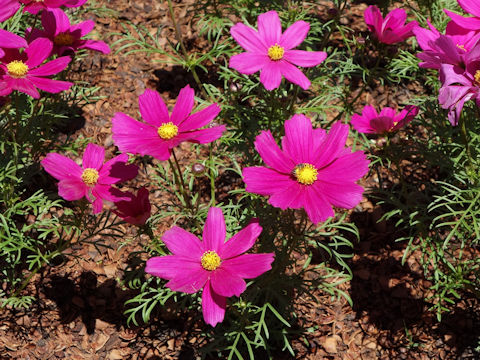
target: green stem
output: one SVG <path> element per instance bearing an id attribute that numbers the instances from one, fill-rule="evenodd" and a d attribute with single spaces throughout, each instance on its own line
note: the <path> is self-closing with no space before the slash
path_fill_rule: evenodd
<path id="1" fill-rule="evenodd" d="M 176 172 L 174 166 L 170 159 L 169 160 L 170 164 L 172 167 L 172 171 L 174 172 L 174 176 L 176 179 L 177 184 L 184 199 L 184 201 L 187 206 L 191 212 L 192 216 L 194 212 L 194 210 L 190 200 L 190 197 L 187 196 L 187 191 L 183 178 L 181 171 L 180 165 L 176 156 L 175 151 L 176 150 L 172 149 L 172 154 L 175 162 L 176 168 Z M 177 178 L 177 173 L 178 171 L 178 176 Z"/>
<path id="2" fill-rule="evenodd" d="M 473 160 L 471 154 L 470 144 L 469 141 L 468 136 L 465 119 L 462 116 L 459 121 L 460 128 L 463 142 L 464 142 L 467 158 L 469 170 L 473 170 L 474 166 L 473 165 Z M 467 170 L 467 174 L 471 173 Z"/>
<path id="3" fill-rule="evenodd" d="M 188 65 L 188 69 L 192 72 L 193 77 L 202 94 L 205 100 L 209 98 L 209 97 L 205 90 L 195 69 L 195 65 L 190 63 L 190 57 L 183 42 L 180 29 L 176 20 L 173 7 L 171 0 L 167 0 L 168 4 L 169 12 L 174 27 L 176 39 L 180 46 L 185 61 Z"/>
<path id="4" fill-rule="evenodd" d="M 209 170 L 210 184 L 211 190 L 210 188 L 211 201 L 211 205 L 209 206 L 215 206 L 216 204 L 215 183 L 215 179 L 213 171 L 214 162 L 213 164 L 213 144 L 212 142 L 209 146 Z"/>

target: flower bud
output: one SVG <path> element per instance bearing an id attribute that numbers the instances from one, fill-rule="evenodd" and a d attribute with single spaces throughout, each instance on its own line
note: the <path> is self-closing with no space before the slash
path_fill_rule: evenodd
<path id="1" fill-rule="evenodd" d="M 196 176 L 200 176 L 204 174 L 205 170 L 205 166 L 199 163 L 194 163 L 192 167 L 192 173 Z"/>

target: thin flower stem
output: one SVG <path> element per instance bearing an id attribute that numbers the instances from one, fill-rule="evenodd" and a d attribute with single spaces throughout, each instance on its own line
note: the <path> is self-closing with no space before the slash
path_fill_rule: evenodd
<path id="1" fill-rule="evenodd" d="M 212 142 L 209 146 L 209 162 L 210 164 L 209 169 L 210 185 L 211 205 L 209 206 L 215 206 L 216 204 L 215 184 L 215 178 L 213 172 L 213 165 L 214 167 L 213 160 L 213 147 Z"/>
<path id="2" fill-rule="evenodd" d="M 463 142 L 464 142 L 467 158 L 469 170 L 467 173 L 469 174 L 472 169 L 473 170 L 474 169 L 469 140 L 468 137 L 465 119 L 461 117 L 459 121 L 460 128 Z"/>
<path id="3" fill-rule="evenodd" d="M 194 209 L 191 202 L 190 198 L 187 195 L 187 190 L 182 176 L 181 171 L 180 165 L 176 156 L 174 149 L 172 149 L 172 153 L 175 163 L 176 167 L 176 171 L 170 159 L 169 160 L 171 167 L 172 165 L 172 170 L 176 179 L 177 184 L 179 187 L 185 203 L 191 212 L 192 216 L 194 213 Z M 178 178 L 177 175 L 177 171 L 178 173 Z"/>
<path id="4" fill-rule="evenodd" d="M 195 68 L 195 64 L 190 64 L 190 57 L 187 51 L 181 36 L 181 31 L 176 20 L 173 8 L 172 2 L 171 0 L 167 0 L 168 4 L 169 12 L 174 27 L 176 39 L 180 46 L 184 59 L 188 66 L 188 68 L 192 73 L 194 79 L 202 94 L 205 99 L 208 99 L 209 97 L 204 88 L 197 73 Z"/>

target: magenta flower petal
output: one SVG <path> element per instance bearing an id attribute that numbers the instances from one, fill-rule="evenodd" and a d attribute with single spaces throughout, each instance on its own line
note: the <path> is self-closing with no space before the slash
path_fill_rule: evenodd
<path id="1" fill-rule="evenodd" d="M 280 173 L 272 169 L 264 167 L 247 167 L 242 170 L 242 174 L 246 187 L 246 191 L 266 196 L 274 195 L 274 193 L 286 191 L 295 181 L 288 175 Z M 268 182 L 264 180 L 268 178 Z"/>
<path id="2" fill-rule="evenodd" d="M 42 63 L 47 59 L 51 52 L 53 45 L 51 41 L 45 38 L 38 38 L 31 42 L 25 50 L 26 55 L 27 53 L 28 59 L 25 63 L 31 68 L 36 67 Z"/>
<path id="3" fill-rule="evenodd" d="M 95 26 L 95 22 L 92 20 L 87 20 L 80 23 L 73 25 L 69 28 L 71 33 L 75 33 L 79 32 L 80 37 L 83 37 L 88 34 L 93 30 Z"/>
<path id="4" fill-rule="evenodd" d="M 185 132 L 200 128 L 205 126 L 208 124 L 220 113 L 221 109 L 217 104 L 212 104 L 207 107 L 187 117 L 184 121 L 180 123 L 179 128 L 180 132 Z"/>
<path id="5" fill-rule="evenodd" d="M 253 29 L 247 26 L 242 23 L 237 23 L 232 27 L 230 31 L 232 36 L 246 51 L 256 53 L 261 53 L 265 54 L 268 49 L 268 47 L 264 42 L 263 38 Z"/>
<path id="6" fill-rule="evenodd" d="M 112 121 L 112 127 L 113 139 L 117 147 L 123 152 L 138 153 L 138 147 L 146 145 L 151 146 L 158 143 L 159 138 L 156 129 L 149 125 L 135 120 L 123 113 L 116 113 Z M 168 148 L 165 148 L 168 154 L 167 160 L 169 156 Z"/>
<path id="7" fill-rule="evenodd" d="M 183 258 L 179 256 L 173 255 L 169 255 L 165 256 L 153 257 L 147 260 L 146 265 L 145 272 L 152 275 L 165 279 L 170 280 L 176 277 L 185 264 L 191 262 L 191 260 L 187 258 Z"/>
<path id="8" fill-rule="evenodd" d="M 8 19 L 14 15 L 18 10 L 20 7 L 20 3 L 16 0 L 3 0 L 2 6 L 0 8 L 0 22 L 2 22 Z"/>
<path id="9" fill-rule="evenodd" d="M 62 155 L 55 153 L 49 153 L 41 162 L 42 165 L 47 172 L 52 176 L 58 180 L 69 179 L 77 179 L 81 177 L 82 171 L 81 167 L 72 160 Z"/>
<path id="10" fill-rule="evenodd" d="M 280 209 L 284 210 L 288 208 L 294 209 L 298 209 L 304 206 L 305 200 L 305 192 L 303 188 L 296 182 L 292 181 L 288 187 L 284 191 L 280 192 L 276 192 L 271 195 L 269 199 L 269 203 L 275 207 L 282 208 Z"/>
<path id="11" fill-rule="evenodd" d="M 250 75 L 257 72 L 263 68 L 270 60 L 268 56 L 264 53 L 258 53 L 246 52 L 244 53 L 237 54 L 231 57 L 229 62 L 229 66 L 243 74 Z"/>
<path id="12" fill-rule="evenodd" d="M 306 90 L 310 87 L 311 83 L 307 77 L 298 68 L 287 61 L 278 61 L 278 67 L 282 75 L 289 81 L 300 86 L 302 89 Z"/>
<path id="13" fill-rule="evenodd" d="M 151 204 L 149 200 L 149 192 L 147 188 L 143 187 L 138 190 L 136 197 L 135 194 L 128 192 L 121 195 L 126 196 L 130 199 L 128 200 L 115 201 L 116 210 L 113 211 L 115 214 L 128 223 L 139 226 L 143 226 L 149 218 L 151 214 Z"/>
<path id="14" fill-rule="evenodd" d="M 356 206 L 362 199 L 363 189 L 361 186 L 351 182 L 340 183 L 340 182 L 335 183 L 323 182 L 321 184 L 321 192 L 324 193 L 329 202 L 334 206 L 343 208 L 350 209 Z"/>
<path id="15" fill-rule="evenodd" d="M 183 292 L 190 294 L 194 293 L 198 291 L 203 287 L 204 287 L 210 276 L 210 272 L 203 269 L 200 261 L 188 261 L 186 259 L 182 261 L 181 269 L 183 270 L 180 272 L 165 285 L 174 291 Z"/>
<path id="16" fill-rule="evenodd" d="M 227 241 L 224 245 L 222 249 L 219 253 L 219 256 L 224 259 L 227 259 L 235 257 L 249 250 L 254 244 L 257 239 L 260 235 L 262 231 L 262 227 L 259 225 L 258 220 L 256 220 L 240 231 Z"/>
<path id="17" fill-rule="evenodd" d="M 250 279 L 255 278 L 259 276 L 267 271 L 271 269 L 271 265 L 274 259 L 274 253 L 263 253 L 261 254 L 244 254 L 233 258 L 227 259 L 223 261 L 222 266 L 227 269 L 232 273 L 234 273 L 242 278 Z"/>
<path id="18" fill-rule="evenodd" d="M 224 217 L 221 209 L 219 208 L 211 207 L 209 210 L 203 232 L 203 239 L 204 247 L 205 251 L 210 250 L 214 251 L 218 253 L 225 241 L 226 234 L 226 230 Z"/>
<path id="19" fill-rule="evenodd" d="M 46 91 L 52 93 L 58 93 L 62 91 L 68 90 L 74 83 L 64 81 L 54 80 L 47 78 L 38 77 L 34 76 L 29 76 L 28 79 L 31 83 L 41 90 Z"/>
<path id="20" fill-rule="evenodd" d="M 376 6 L 370 6 L 365 10 L 364 15 L 365 21 L 370 31 L 374 33 L 380 42 L 388 44 L 394 44 L 405 40 L 413 35 L 412 31 L 418 24 L 415 20 L 408 24 L 404 24 L 407 17 L 405 10 L 401 9 L 394 9 L 383 19 L 381 12 Z"/>
<path id="21" fill-rule="evenodd" d="M 334 216 L 334 212 L 330 204 L 326 198 L 322 194 L 317 187 L 313 186 L 308 189 L 308 196 L 305 196 L 305 203 L 304 208 L 308 216 L 313 223 L 317 224 L 326 220 L 329 218 Z"/>
<path id="22" fill-rule="evenodd" d="M 146 89 L 144 93 L 138 98 L 140 111 L 142 117 L 147 123 L 152 125 L 158 127 L 165 123 L 169 122 L 170 120 L 168 109 L 158 92 L 148 89 Z"/>
<path id="23" fill-rule="evenodd" d="M 184 121 L 191 112 L 193 108 L 194 102 L 194 91 L 188 84 L 186 87 L 182 88 L 178 96 L 177 101 L 173 109 L 171 116 L 171 121 L 176 125 L 177 125 Z"/>
<path id="24" fill-rule="evenodd" d="M 201 241 L 194 235 L 180 228 L 181 227 L 174 226 L 169 230 L 164 233 L 162 240 L 170 251 L 175 255 L 182 256 L 186 258 L 193 259 L 200 259 L 204 251 Z"/>
<path id="25" fill-rule="evenodd" d="M 102 41 L 92 40 L 84 40 L 83 44 L 78 46 L 79 49 L 88 49 L 100 52 L 104 54 L 109 54 L 111 50 L 110 49 L 110 48 L 106 43 Z"/>
<path id="26" fill-rule="evenodd" d="M 71 60 L 71 58 L 67 56 L 63 56 L 65 57 L 60 57 L 53 60 L 49 62 L 30 71 L 29 70 L 29 75 L 38 76 L 47 76 L 56 74 L 62 71 L 67 67 Z"/>
<path id="27" fill-rule="evenodd" d="M 280 19 L 277 12 L 272 10 L 262 14 L 258 15 L 258 30 L 259 36 L 265 39 L 265 43 L 269 46 L 274 45 L 279 42 L 282 34 L 282 29 Z"/>
<path id="28" fill-rule="evenodd" d="M 220 138 L 226 129 L 226 125 L 217 126 L 210 128 L 202 129 L 194 131 L 186 132 L 177 136 L 177 138 L 173 141 L 174 147 L 184 141 L 203 144 L 210 143 Z"/>
<path id="29" fill-rule="evenodd" d="M 275 89 L 279 87 L 282 79 L 282 73 L 280 67 L 274 62 L 268 62 L 262 69 L 260 75 L 260 80 L 264 86 L 267 90 L 271 90 Z"/>
<path id="30" fill-rule="evenodd" d="M 234 296 L 238 296 L 245 291 L 246 287 L 245 281 L 239 276 L 235 274 L 224 268 L 224 266 L 220 266 L 219 268 L 212 272 L 210 279 L 210 283 L 212 288 L 214 292 L 221 296 L 229 297 Z"/>
<path id="31" fill-rule="evenodd" d="M 5 79 L 6 89 L 8 89 L 6 93 L 2 93 L 2 96 L 10 94 L 14 90 L 20 91 L 29 95 L 36 99 L 39 99 L 40 95 L 33 83 L 29 80 L 24 78 L 19 79 L 7 77 Z"/>
<path id="32" fill-rule="evenodd" d="M 301 163 L 311 163 L 312 159 L 313 139 L 312 133 L 313 134 L 311 121 L 305 115 L 297 114 L 285 122 L 285 136 L 282 141 L 282 145 L 285 152 L 294 162 L 294 165 Z M 290 167 L 290 171 L 294 168 Z"/>
<path id="33" fill-rule="evenodd" d="M 458 25 L 465 29 L 473 30 L 475 31 L 479 29 L 480 27 L 480 18 L 476 17 L 464 17 L 460 15 L 446 9 L 444 9 L 444 11 L 451 19 L 454 22 Z"/>
<path id="34" fill-rule="evenodd" d="M 59 195 L 66 200 L 71 201 L 78 200 L 85 196 L 86 186 L 81 180 L 77 179 L 62 179 L 58 184 L 58 191 Z"/>
<path id="35" fill-rule="evenodd" d="M 129 158 L 127 154 L 122 154 L 117 156 L 106 162 L 103 165 L 99 172 L 100 179 L 99 180 L 100 183 L 108 185 L 130 180 L 136 177 L 138 173 L 138 168 L 135 164 L 125 165 Z"/>
<path id="36" fill-rule="evenodd" d="M 307 35 L 310 28 L 310 24 L 304 21 L 300 20 L 294 23 L 289 27 L 285 31 L 281 36 L 278 44 L 287 50 L 289 50 L 298 46 L 304 41 Z"/>
<path id="37" fill-rule="evenodd" d="M 0 30 L 0 48 L 20 48 L 27 47 L 27 43 L 25 39 L 17 35 L 5 30 L 1 29 Z"/>
<path id="38" fill-rule="evenodd" d="M 325 141 L 322 147 L 322 152 L 318 154 L 318 155 L 314 161 L 314 163 L 318 168 L 322 168 L 330 163 L 336 157 L 343 151 L 347 137 L 349 132 L 348 125 L 343 124 L 340 122 L 336 122 L 331 128 Z"/>
<path id="39" fill-rule="evenodd" d="M 266 164 L 274 169 L 287 173 L 291 171 L 294 167 L 296 165 L 294 161 L 281 150 L 280 149 L 274 139 L 273 136 L 269 130 L 265 131 L 262 131 L 260 135 L 256 139 L 254 143 L 255 148 L 262 158 Z"/>
<path id="40" fill-rule="evenodd" d="M 322 51 L 311 51 L 293 50 L 285 51 L 284 59 L 289 62 L 295 65 L 303 67 L 313 67 L 318 65 L 324 61 L 327 57 L 327 53 Z"/>
<path id="41" fill-rule="evenodd" d="M 89 143 L 86 148 L 83 155 L 82 164 L 84 169 L 89 168 L 100 170 L 103 164 L 105 156 L 105 149 L 97 144 Z"/>
<path id="42" fill-rule="evenodd" d="M 468 13 L 477 17 L 480 18 L 480 4 L 475 0 L 458 0 L 459 5 Z"/>
<path id="43" fill-rule="evenodd" d="M 204 287 L 202 295 L 202 309 L 205 322 L 211 326 L 215 326 L 224 320 L 225 311 L 226 307 L 226 297 L 221 296 L 215 293 L 211 288 L 210 282 L 209 281 L 205 287 Z"/>

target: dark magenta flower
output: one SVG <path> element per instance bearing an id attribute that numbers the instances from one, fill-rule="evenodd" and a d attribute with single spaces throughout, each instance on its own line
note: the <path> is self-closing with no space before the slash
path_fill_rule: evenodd
<path id="1" fill-rule="evenodd" d="M 112 121 L 113 140 L 118 148 L 123 152 L 143 155 L 149 155 L 163 161 L 169 160 L 171 149 L 186 141 L 189 142 L 205 144 L 220 138 L 225 129 L 224 125 L 202 128 L 211 122 L 220 112 L 220 108 L 217 104 L 213 104 L 200 111 L 191 114 L 194 104 L 194 90 L 188 85 L 181 90 L 176 103 L 170 116 L 166 105 L 158 92 L 147 89 L 139 98 L 140 113 L 145 122 L 140 122 L 123 113 L 116 113 Z"/>
<path id="2" fill-rule="evenodd" d="M 139 189 L 136 196 L 132 193 L 128 192 L 123 194 L 123 196 L 129 199 L 115 202 L 117 209 L 113 211 L 114 213 L 128 223 L 135 225 L 140 226 L 144 225 L 146 221 L 147 221 L 151 214 L 151 205 L 149 199 L 149 191 L 144 187 Z"/>
<path id="3" fill-rule="evenodd" d="M 244 168 L 242 172 L 247 191 L 269 197 L 269 203 L 284 210 L 288 208 L 296 209 L 304 208 L 310 219 L 315 224 L 335 215 L 332 206 L 344 208 L 354 208 L 362 199 L 363 187 L 354 183 L 367 173 L 369 162 L 362 151 L 351 152 L 345 145 L 349 131 L 348 126 L 338 122 L 334 124 L 328 134 L 322 129 L 313 129 L 310 119 L 303 115 L 297 114 L 285 122 L 285 135 L 282 140 L 283 151 L 277 145 L 270 131 L 263 131 L 256 139 L 254 146 L 268 167 L 260 166 Z"/>
<path id="4" fill-rule="evenodd" d="M 306 37 L 310 27 L 309 23 L 300 20 L 294 23 L 282 33 L 282 27 L 277 11 L 269 11 L 258 16 L 258 32 L 242 23 L 238 23 L 231 28 L 231 35 L 247 52 L 232 56 L 228 65 L 241 73 L 249 75 L 260 71 L 260 80 L 267 90 L 272 90 L 279 87 L 283 76 L 289 81 L 307 90 L 310 86 L 310 81 L 297 67 L 315 67 L 326 59 L 327 54 L 321 51 L 317 52 L 311 51 L 293 50 L 303 42 Z"/>
<path id="5" fill-rule="evenodd" d="M 98 51 L 107 54 L 110 52 L 109 46 L 102 41 L 91 40 L 82 38 L 91 32 L 95 25 L 94 21 L 88 20 L 75 25 L 71 25 L 69 18 L 61 9 L 53 9 L 42 12 L 42 23 L 44 30 L 35 29 L 31 30 L 30 41 L 42 37 L 47 38 L 54 44 L 52 53 L 60 56 L 66 54 L 73 53 L 82 48 Z"/>
<path id="6" fill-rule="evenodd" d="M 164 233 L 162 240 L 173 255 L 149 258 L 145 271 L 150 274 L 170 281 L 165 285 L 172 290 L 192 294 L 203 288 L 202 299 L 202 309 L 205 322 L 213 326 L 223 321 L 226 307 L 226 297 L 239 296 L 247 289 L 244 279 L 254 279 L 270 269 L 274 258 L 274 253 L 250 254 L 245 254 L 254 244 L 263 229 L 257 221 L 253 221 L 246 227 L 225 242 L 226 234 L 226 226 L 221 208 L 210 207 L 203 231 L 202 241 L 192 234 L 176 226 Z"/>
<path id="7" fill-rule="evenodd" d="M 47 77 L 57 74 L 65 69 L 71 60 L 68 56 L 55 59 L 42 65 L 50 54 L 52 49 L 52 44 L 48 39 L 40 38 L 35 40 L 27 46 L 23 52 L 16 49 L 7 49 L 4 56 L 0 60 L 0 83 L 4 84 L 3 90 L 0 86 L 0 96 L 4 96 L 9 94 L 15 90 L 25 93 L 35 98 L 40 98 L 37 88 L 50 93 L 57 93 L 68 89 L 74 84 L 65 81 L 53 80 Z"/>
<path id="8" fill-rule="evenodd" d="M 111 185 L 132 179 L 138 174 L 138 167 L 134 165 L 126 165 L 128 158 L 128 154 L 122 154 L 104 163 L 105 151 L 103 147 L 93 144 L 88 144 L 84 152 L 82 162 L 82 166 L 80 166 L 66 156 L 56 153 L 50 153 L 40 162 L 48 173 L 59 181 L 58 186 L 58 192 L 61 197 L 69 201 L 78 200 L 84 197 L 93 205 L 93 213 L 100 213 L 103 207 L 103 200 L 115 202 L 123 200 L 130 200 L 128 196 L 118 196 L 119 192 L 114 190 Z"/>
<path id="9" fill-rule="evenodd" d="M 395 110 L 389 107 L 383 108 L 379 114 L 372 105 L 366 105 L 362 111 L 362 115 L 355 114 L 352 116 L 351 123 L 354 129 L 361 133 L 376 134 L 384 134 L 389 132 L 393 132 L 398 130 L 410 122 L 418 113 L 419 109 L 415 106 L 406 106 L 404 110 L 397 114 Z"/>
<path id="10" fill-rule="evenodd" d="M 364 15 L 365 21 L 370 31 L 374 33 L 379 41 L 386 44 L 394 44 L 405 40 L 413 35 L 412 31 L 418 24 L 415 20 L 405 25 L 407 17 L 405 10 L 401 9 L 395 9 L 388 13 L 384 19 L 378 7 L 376 6 L 370 6 L 365 10 Z"/>

